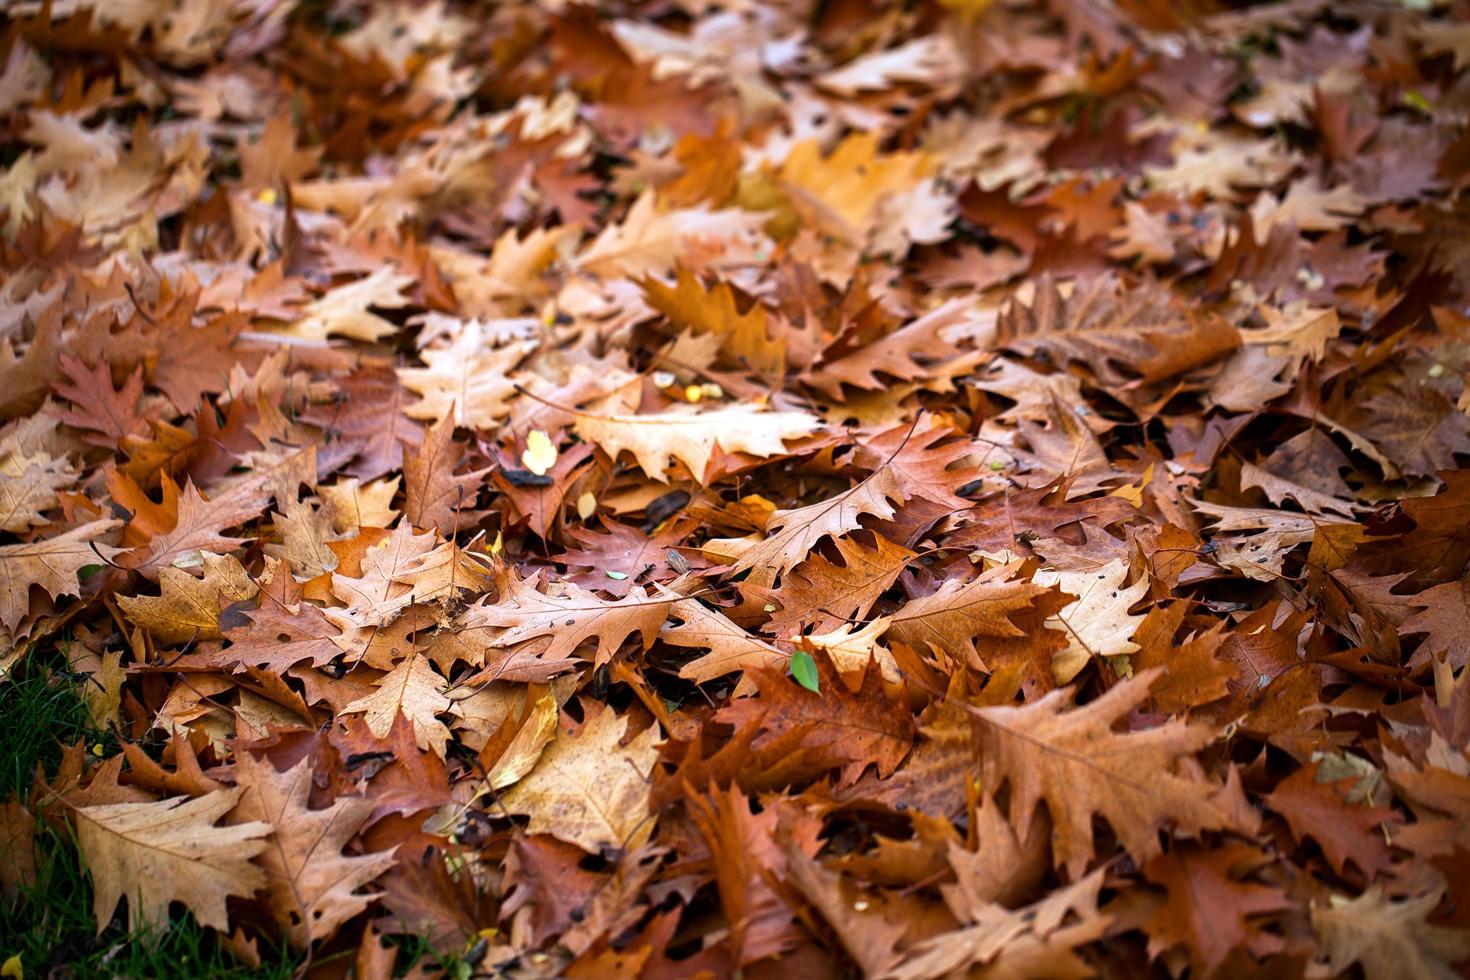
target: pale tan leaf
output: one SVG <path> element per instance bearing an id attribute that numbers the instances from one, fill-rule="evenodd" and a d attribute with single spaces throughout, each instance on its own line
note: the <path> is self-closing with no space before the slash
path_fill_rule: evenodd
<path id="1" fill-rule="evenodd" d="M 1360 965 L 1367 980 L 1396 980 L 1410 976 L 1427 980 L 1453 980 L 1464 975 L 1452 966 L 1470 959 L 1470 934 L 1466 930 L 1432 924 L 1426 920 L 1441 900 L 1437 893 L 1396 902 L 1388 900 L 1380 883 L 1375 882 L 1356 900 L 1334 895 L 1329 905 L 1312 908 L 1311 923 L 1321 943 L 1327 969 L 1337 976 L 1345 973 L 1355 964 Z"/>
<path id="2" fill-rule="evenodd" d="M 588 717 L 575 738 L 560 730 L 533 770 L 500 798 L 506 812 L 530 816 L 529 833 L 548 833 L 594 854 L 607 846 L 624 851 L 638 848 L 649 839 L 653 828 L 649 807 L 650 781 L 658 756 L 656 728 L 649 727 L 633 738 L 627 745 L 621 745 L 629 720 L 606 708 Z"/>
<path id="3" fill-rule="evenodd" d="M 80 594 L 79 571 L 85 566 L 103 564 L 120 553 L 120 549 L 97 543 L 98 538 L 120 525 L 118 520 L 97 520 L 52 537 L 30 542 L 0 546 L 0 623 L 12 631 L 29 610 L 29 588 L 39 586 L 53 599 Z"/>
<path id="4" fill-rule="evenodd" d="M 625 450 L 633 454 L 645 474 L 661 482 L 668 482 L 667 468 L 673 458 L 683 463 L 696 480 L 701 480 L 716 445 L 728 452 L 741 452 L 763 457 L 778 456 L 787 452 L 784 441 L 811 435 L 822 426 L 818 418 L 798 411 L 761 412 L 748 405 L 704 411 L 670 411 L 657 415 L 579 415 L 574 423 L 578 435 L 600 447 L 614 459 Z"/>
<path id="5" fill-rule="evenodd" d="M 383 265 L 364 278 L 334 288 L 305 308 L 301 319 L 277 330 L 279 334 L 308 342 L 324 344 L 329 336 L 339 336 L 357 340 L 372 342 L 397 331 L 398 327 L 371 311 L 372 308 L 392 309 L 405 306 L 408 301 L 400 293 L 414 283 L 412 277 L 398 273 L 392 266 Z"/>
<path id="6" fill-rule="evenodd" d="M 397 716 L 401 714 L 413 724 L 415 740 L 421 749 L 431 749 L 442 758 L 450 732 L 436 716 L 449 711 L 450 701 L 446 694 L 448 682 L 433 670 L 425 656 L 414 652 L 408 656 L 389 673 L 377 681 L 376 690 L 340 708 L 340 714 L 362 713 L 370 730 L 380 739 L 387 737 Z"/>
<path id="7" fill-rule="evenodd" d="M 1122 658 L 1140 648 L 1131 638 L 1144 620 L 1144 616 L 1129 614 L 1129 608 L 1142 599 L 1149 589 L 1146 575 L 1130 587 L 1122 584 L 1130 572 L 1127 562 L 1120 557 L 1093 571 L 1052 572 L 1045 570 L 1036 573 L 1032 581 L 1038 585 L 1059 587 L 1062 592 L 1079 597 L 1047 621 L 1047 628 L 1065 633 L 1067 647 L 1053 656 L 1052 669 L 1057 684 L 1067 684 L 1094 658 Z M 1127 674 L 1127 660 L 1112 662 L 1119 673 Z"/>
<path id="8" fill-rule="evenodd" d="M 130 928 L 161 928 L 168 923 L 168 905 L 176 900 L 189 907 L 201 924 L 227 932 L 226 896 L 249 897 L 266 883 L 266 874 L 250 860 L 268 847 L 265 838 L 273 828 L 261 821 L 223 827 L 214 824 L 235 806 L 244 791 L 238 788 L 212 792 L 197 799 L 87 806 L 74 809 L 78 844 L 94 885 L 94 911 L 100 933 L 110 921 L 119 900 L 128 897 Z"/>
<path id="9" fill-rule="evenodd" d="M 233 768 L 240 795 L 232 820 L 264 823 L 273 828 L 268 845 L 257 860 L 266 872 L 266 897 L 278 921 L 285 924 L 292 944 L 300 949 L 330 938 L 341 925 L 365 909 L 373 897 L 358 891 L 393 865 L 393 849 L 362 855 L 349 855 L 342 853 L 377 806 L 369 797 L 339 796 L 329 807 L 309 809 L 313 772 L 310 761 L 304 758 L 286 773 L 278 772 L 269 761 L 258 760 L 248 752 L 239 752 Z"/>

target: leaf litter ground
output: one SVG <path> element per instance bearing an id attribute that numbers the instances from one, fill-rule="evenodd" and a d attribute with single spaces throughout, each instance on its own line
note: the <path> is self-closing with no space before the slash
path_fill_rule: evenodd
<path id="1" fill-rule="evenodd" d="M 1470 181 L 1470 26 L 1463 4 L 1016 2 L 703 4 L 90 3 L 8 4 L 1 58 L 0 268 L 0 702 L 5 733 L 0 878 L 13 971 L 555 976 L 1457 976 L 1470 955 L 1470 474 L 1470 310 L 1460 195 Z"/>

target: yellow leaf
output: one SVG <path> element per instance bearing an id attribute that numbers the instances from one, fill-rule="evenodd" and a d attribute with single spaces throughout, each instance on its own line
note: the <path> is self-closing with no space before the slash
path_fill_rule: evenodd
<path id="1" fill-rule="evenodd" d="M 544 431 L 534 429 L 527 437 L 527 447 L 521 455 L 521 460 L 527 470 L 539 476 L 543 476 L 555 465 L 558 454 L 555 446 Z"/>
<path id="2" fill-rule="evenodd" d="M 832 230 L 843 231 L 847 237 L 857 237 L 866 232 L 877 216 L 877 206 L 884 197 L 910 190 L 931 172 L 929 158 L 922 152 L 879 153 L 877 134 L 864 133 L 848 136 L 830 155 L 823 157 L 817 140 L 807 140 L 793 146 L 778 175 L 788 191 L 796 193 L 809 204 L 815 203 L 846 227 Z M 802 201 L 796 201 L 799 211 Z"/>

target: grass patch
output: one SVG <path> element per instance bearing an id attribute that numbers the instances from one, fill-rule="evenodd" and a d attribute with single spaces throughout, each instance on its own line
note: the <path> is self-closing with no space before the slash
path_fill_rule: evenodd
<path id="1" fill-rule="evenodd" d="M 166 929 L 129 934 L 123 911 L 99 934 L 93 916 L 91 883 L 83 870 L 75 844 L 68 835 L 42 825 L 36 835 L 38 876 L 36 884 L 0 901 L 0 960 L 19 954 L 26 976 L 46 976 L 54 970 L 71 977 L 142 977 L 183 976 L 289 978 L 297 967 L 296 957 L 287 950 L 262 950 L 263 966 L 250 969 L 221 947 L 215 936 L 186 913 L 174 917 Z M 117 752 L 115 735 L 95 729 L 86 706 L 76 697 L 75 682 L 64 673 L 48 671 L 34 654 L 12 680 L 0 687 L 0 800 L 27 799 L 38 764 L 51 772 L 60 761 L 63 746 L 84 740 L 89 747 L 101 743 L 107 756 Z"/>

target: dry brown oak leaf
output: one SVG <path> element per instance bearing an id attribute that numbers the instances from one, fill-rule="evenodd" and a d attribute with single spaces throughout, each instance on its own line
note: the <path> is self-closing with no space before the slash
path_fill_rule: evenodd
<path id="1" fill-rule="evenodd" d="M 1441 899 L 1438 892 L 1399 902 L 1390 902 L 1377 882 L 1360 897 L 1350 900 L 1334 895 L 1329 905 L 1312 909 L 1311 918 L 1331 974 L 1342 975 L 1354 964 L 1360 965 L 1366 980 L 1398 980 L 1411 977 L 1421 980 L 1457 980 L 1465 975 L 1453 966 L 1470 960 L 1470 931 L 1435 925 L 1426 920 Z"/>
<path id="2" fill-rule="evenodd" d="M 229 826 L 215 826 L 217 821 L 236 806 L 244 789 L 217 790 L 192 801 L 177 799 L 80 807 L 74 810 L 78 844 L 94 885 L 94 909 L 99 934 L 111 920 L 120 898 L 129 898 L 129 929 L 166 927 L 170 902 L 179 901 L 188 907 L 202 925 L 227 932 L 227 896 L 249 897 L 266 883 L 266 874 L 251 859 L 265 850 L 272 825 L 256 821 Z"/>
<path id="3" fill-rule="evenodd" d="M 120 549 L 96 543 L 96 539 L 122 523 L 115 520 L 99 520 L 80 526 L 60 535 L 36 541 L 0 546 L 0 624 L 12 632 L 29 611 L 31 586 L 39 586 L 53 599 L 80 594 L 78 574 L 85 566 L 103 564 L 119 553 Z"/>
<path id="4" fill-rule="evenodd" d="M 290 942 L 299 949 L 331 937 L 341 925 L 365 909 L 374 897 L 358 891 L 394 864 L 394 849 L 356 856 L 341 853 L 374 811 L 376 803 L 368 797 L 339 797 L 331 806 L 313 811 L 307 807 L 313 777 L 309 759 L 305 759 L 283 774 L 268 762 L 239 751 L 234 767 L 237 783 L 243 791 L 233 815 L 234 820 L 260 821 L 275 827 L 268 846 L 257 859 L 266 872 L 266 897 L 277 920 L 287 925 Z"/>
<path id="5" fill-rule="evenodd" d="M 631 851 L 649 840 L 654 821 L 650 817 L 650 780 L 658 757 L 656 728 L 646 728 L 625 745 L 621 744 L 629 721 L 606 708 L 588 717 L 575 737 L 561 730 L 530 773 L 500 798 L 506 812 L 530 816 L 529 833 L 547 833 L 594 854 L 607 847 Z"/>
<path id="6" fill-rule="evenodd" d="M 1044 801 L 1054 824 L 1054 863 L 1079 878 L 1093 855 L 1093 819 L 1104 817 L 1128 853 L 1140 864 L 1159 853 L 1158 829 L 1166 823 L 1188 834 L 1231 827 L 1231 815 L 1217 798 L 1222 788 L 1182 772 L 1179 762 L 1216 738 L 1213 727 L 1172 720 L 1149 730 L 1118 733 L 1112 727 L 1145 700 L 1158 671 L 1151 669 L 1117 685 L 1096 700 L 1080 707 L 1071 706 L 1072 690 L 1058 690 L 1024 706 L 975 708 L 970 711 L 979 721 L 978 740 L 982 785 L 993 788 L 1009 782 L 1012 826 L 1027 826 L 1036 807 Z"/>

